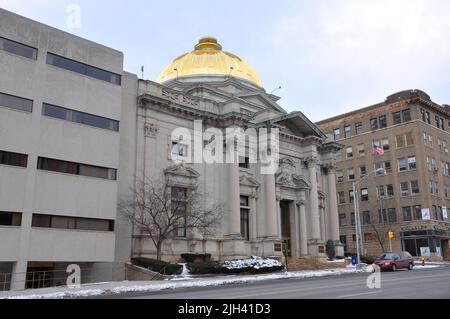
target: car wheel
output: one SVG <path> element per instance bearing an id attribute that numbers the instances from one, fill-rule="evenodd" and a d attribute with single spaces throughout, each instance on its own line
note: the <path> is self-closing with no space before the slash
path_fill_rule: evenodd
<path id="1" fill-rule="evenodd" d="M 413 265 L 411 262 L 408 267 L 408 270 L 413 270 Z"/>
<path id="2" fill-rule="evenodd" d="M 392 266 L 392 270 L 394 273 L 397 269 L 397 267 L 394 263 Z"/>

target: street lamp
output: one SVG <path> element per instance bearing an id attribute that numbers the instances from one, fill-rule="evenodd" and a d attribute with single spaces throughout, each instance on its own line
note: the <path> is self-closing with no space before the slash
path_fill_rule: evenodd
<path id="1" fill-rule="evenodd" d="M 375 173 L 385 173 L 384 168 L 378 168 L 366 175 L 358 181 L 353 181 L 353 196 L 355 216 L 356 239 L 357 257 L 357 264 L 360 264 L 360 255 L 364 252 L 364 248 L 362 232 L 360 215 L 359 208 L 359 204 L 357 188 L 359 184 L 366 180 L 371 175 Z"/>

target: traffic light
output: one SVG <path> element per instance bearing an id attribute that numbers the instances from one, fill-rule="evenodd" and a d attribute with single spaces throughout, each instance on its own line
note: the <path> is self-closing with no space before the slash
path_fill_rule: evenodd
<path id="1" fill-rule="evenodd" d="M 388 233 L 388 237 L 389 239 L 393 239 L 394 235 L 394 232 L 393 231 L 389 231 Z"/>

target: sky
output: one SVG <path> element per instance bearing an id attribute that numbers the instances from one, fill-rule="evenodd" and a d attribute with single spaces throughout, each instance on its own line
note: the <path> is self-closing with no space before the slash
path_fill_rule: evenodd
<path id="1" fill-rule="evenodd" d="M 314 122 L 384 101 L 390 94 L 407 89 L 421 89 L 428 93 L 434 101 L 440 104 L 450 104 L 450 0 L 271 0 L 130 0 L 126 1 L 108 0 L 0 0 L 0 7 L 68 32 L 122 51 L 125 57 L 125 70 L 140 75 L 141 66 L 145 66 L 144 78 L 152 80 L 176 57 L 192 49 L 200 37 L 207 35 L 217 37 L 224 49 L 241 57 L 254 68 L 268 93 L 281 86 L 274 94 L 281 96 L 280 105 L 288 111 L 301 111 Z M 79 8 L 80 24 L 69 23 L 74 13 L 72 4 Z"/>

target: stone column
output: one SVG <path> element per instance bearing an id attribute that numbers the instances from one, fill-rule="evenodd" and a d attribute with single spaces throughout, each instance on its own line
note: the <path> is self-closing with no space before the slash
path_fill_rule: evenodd
<path id="1" fill-rule="evenodd" d="M 323 202 L 321 202 L 319 206 L 320 219 L 321 227 L 321 239 L 322 241 L 326 241 L 327 240 L 327 236 L 326 217 L 326 212 L 325 210 L 326 208 Z"/>
<path id="2" fill-rule="evenodd" d="M 267 174 L 263 176 L 265 191 L 265 196 L 264 194 L 266 213 L 266 238 L 277 239 L 279 238 L 278 233 L 278 219 L 277 212 L 278 214 L 279 205 L 277 205 L 276 197 L 276 193 L 275 178 L 274 174 Z"/>
<path id="3" fill-rule="evenodd" d="M 257 225 L 257 215 L 256 217 L 257 209 L 257 196 L 253 194 L 250 197 L 250 240 L 252 241 L 256 241 L 258 236 Z"/>
<path id="4" fill-rule="evenodd" d="M 227 237 L 236 238 L 241 238 L 240 221 L 240 172 L 238 156 L 237 157 L 237 151 L 232 154 L 227 154 L 233 156 L 235 162 L 227 164 L 228 166 L 229 183 L 228 186 L 228 205 L 229 209 L 228 228 L 228 232 Z M 229 148 L 227 148 L 227 152 L 230 152 Z"/>
<path id="5" fill-rule="evenodd" d="M 300 255 L 300 244 L 299 223 L 299 216 L 298 207 L 296 203 L 297 202 L 291 202 L 289 207 L 290 211 L 291 234 L 292 248 L 292 256 L 295 257 L 299 257 Z"/>
<path id="6" fill-rule="evenodd" d="M 328 167 L 328 187 L 329 209 L 330 235 L 330 239 L 338 242 L 340 241 L 339 232 L 339 225 L 338 206 L 337 199 L 336 184 L 335 169 L 335 165 Z"/>
<path id="7" fill-rule="evenodd" d="M 306 212 L 305 203 L 303 200 L 297 202 L 297 206 L 299 211 L 300 234 L 300 256 L 304 256 L 308 255 L 308 245 L 306 218 Z"/>
<path id="8" fill-rule="evenodd" d="M 306 160 L 307 165 L 309 173 L 310 181 L 311 185 L 310 194 L 310 206 L 311 212 L 310 210 L 311 228 L 311 238 L 309 239 L 316 240 L 320 240 L 321 238 L 320 226 L 319 205 L 318 193 L 317 172 L 317 158 L 311 157 Z"/>

